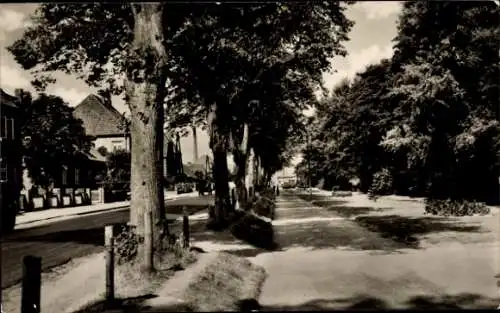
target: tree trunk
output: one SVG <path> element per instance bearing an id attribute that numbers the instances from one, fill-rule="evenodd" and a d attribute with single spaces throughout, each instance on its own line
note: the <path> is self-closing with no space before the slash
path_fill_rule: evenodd
<path id="1" fill-rule="evenodd" d="M 192 125 L 193 143 L 193 154 L 194 152 L 193 159 L 193 164 L 197 164 L 196 163 L 198 160 L 198 150 L 197 133 L 196 126 L 194 125 Z"/>
<path id="2" fill-rule="evenodd" d="M 231 140 L 233 155 L 233 159 L 235 164 L 236 170 L 235 186 L 236 186 L 237 199 L 238 205 L 240 209 L 246 209 L 247 205 L 247 195 L 245 179 L 246 177 L 246 172 L 248 157 L 248 141 L 249 131 L 248 124 L 244 125 L 243 135 L 240 144 L 236 144 L 234 136 L 231 136 Z"/>
<path id="3" fill-rule="evenodd" d="M 152 211 L 153 246 L 158 247 L 164 223 L 164 192 L 162 186 L 163 162 L 163 126 L 164 118 L 163 105 L 166 79 L 165 74 L 166 54 L 163 44 L 162 15 L 163 5 L 155 3 L 131 4 L 135 20 L 134 29 L 134 39 L 131 46 L 131 54 L 127 70 L 127 78 L 125 82 L 127 100 L 131 113 L 131 136 L 133 149 L 131 156 L 131 199 L 130 220 L 132 225 L 136 226 L 136 231 L 139 236 L 144 236 L 144 214 Z"/>
<path id="4" fill-rule="evenodd" d="M 213 171 L 213 175 L 215 186 L 215 204 L 214 221 L 217 226 L 224 226 L 227 221 L 230 205 L 229 182 L 228 180 L 229 174 L 227 163 L 228 140 L 229 134 L 224 130 L 222 121 L 224 118 L 220 116 L 222 112 L 218 111 L 216 104 L 213 104 L 210 109 L 207 119 L 210 137 L 210 147 L 214 156 Z"/>
<path id="5" fill-rule="evenodd" d="M 255 187 L 258 187 L 260 181 L 259 164 L 259 160 L 258 156 L 254 154 L 253 165 L 254 171 L 253 169 L 254 174 L 253 179 L 253 184 L 255 190 Z"/>

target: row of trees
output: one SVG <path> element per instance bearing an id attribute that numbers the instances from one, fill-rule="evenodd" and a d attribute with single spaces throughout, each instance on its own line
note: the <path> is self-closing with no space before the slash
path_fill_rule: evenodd
<path id="1" fill-rule="evenodd" d="M 267 177 L 286 163 L 290 145 L 289 137 L 303 128 L 301 113 L 307 106 L 315 104 L 314 92 L 322 86 L 322 73 L 330 67 L 331 57 L 346 54 L 343 44 L 353 23 L 344 16 L 345 5 L 352 3 L 317 2 L 305 4 L 297 3 L 222 4 L 141 3 L 42 4 L 37 11 L 32 24 L 9 49 L 18 63 L 35 75 L 34 85 L 42 89 L 53 80 L 47 73 L 58 71 L 76 74 L 91 86 L 106 89 L 115 94 L 123 94 L 131 112 L 132 159 L 131 164 L 131 223 L 136 226 L 137 233 L 142 237 L 144 228 L 142 216 L 146 212 L 153 212 L 155 243 L 159 243 L 164 212 L 162 180 L 163 132 L 164 122 L 175 124 L 179 127 L 205 123 L 210 136 L 210 145 L 214 158 L 213 166 L 216 200 L 216 223 L 223 224 L 228 215 L 229 203 L 227 153 L 231 152 L 237 167 L 236 184 L 240 202 L 244 199 L 246 166 L 251 149 Z"/>
<path id="2" fill-rule="evenodd" d="M 498 175 L 500 167 L 499 83 L 500 22 L 499 7 L 493 2 L 419 2 L 404 2 L 394 43 L 394 56 L 368 67 L 351 81 L 345 80 L 335 87 L 330 97 L 321 102 L 310 126 L 316 127 L 309 150 L 304 150 L 306 158 L 298 167 L 298 172 L 307 173 L 307 160 L 310 160 L 313 181 L 329 188 L 335 185 L 348 186 L 350 178 L 359 177 L 361 190 L 380 194 L 396 192 L 401 194 L 425 196 L 433 198 L 469 199 L 483 201 L 498 201 Z"/>

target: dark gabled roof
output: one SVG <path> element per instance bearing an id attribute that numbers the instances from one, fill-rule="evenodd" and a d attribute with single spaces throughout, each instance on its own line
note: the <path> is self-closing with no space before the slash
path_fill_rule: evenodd
<path id="1" fill-rule="evenodd" d="M 73 113 L 75 117 L 81 119 L 83 122 L 87 135 L 99 137 L 104 136 L 123 135 L 123 131 L 120 127 L 123 117 L 111 104 L 106 104 L 105 101 L 96 95 L 90 94 L 75 108 Z"/>
<path id="2" fill-rule="evenodd" d="M 17 98 L 7 93 L 2 89 L 0 89 L 0 99 L 1 105 L 5 105 L 14 108 L 18 108 L 18 106 L 16 104 L 16 102 Z"/>

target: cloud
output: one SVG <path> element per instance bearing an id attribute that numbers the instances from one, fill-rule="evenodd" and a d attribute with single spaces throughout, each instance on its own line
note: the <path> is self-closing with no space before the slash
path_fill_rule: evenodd
<path id="1" fill-rule="evenodd" d="M 23 28 L 27 25 L 27 16 L 23 13 L 12 10 L 7 9 L 3 9 L 0 13 L 0 30 L 6 32 L 11 32 Z"/>
<path id="2" fill-rule="evenodd" d="M 379 1 L 365 1 L 361 2 L 357 2 L 353 7 L 363 12 L 368 20 L 379 20 L 384 19 L 392 15 L 398 14 L 401 10 L 402 6 L 401 2 L 395 1 L 385 1 L 387 2 Z"/>
<path id="3" fill-rule="evenodd" d="M 84 98 L 88 96 L 88 93 L 75 88 L 53 87 L 55 88 L 51 88 L 46 92 L 49 94 L 55 95 L 61 97 L 64 101 L 68 103 L 69 106 L 74 107 L 80 103 Z"/>
<path id="4" fill-rule="evenodd" d="M 376 63 L 382 59 L 392 57 L 393 52 L 392 45 L 390 44 L 382 47 L 378 45 L 372 45 L 366 48 L 356 52 L 349 54 L 346 59 L 347 63 L 347 67 L 339 70 L 333 74 L 327 73 L 324 75 L 325 85 L 329 91 L 339 82 L 345 78 L 352 79 L 355 75 L 357 73 L 362 71 L 369 65 Z"/>
<path id="5" fill-rule="evenodd" d="M 21 70 L 17 68 L 3 63 L 0 66 L 0 86 L 8 92 L 13 92 L 17 88 L 23 88 L 29 90 L 31 89 L 30 80 L 29 76 Z"/>

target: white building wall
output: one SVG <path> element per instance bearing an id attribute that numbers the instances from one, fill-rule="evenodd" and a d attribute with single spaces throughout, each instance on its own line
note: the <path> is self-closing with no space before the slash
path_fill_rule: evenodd
<path id="1" fill-rule="evenodd" d="M 123 150 L 130 151 L 129 147 L 128 146 L 128 140 L 127 140 L 123 137 L 105 137 L 101 138 L 97 138 L 94 142 L 96 150 L 102 146 L 106 148 L 108 152 L 112 152 L 112 151 L 121 149 Z"/>

